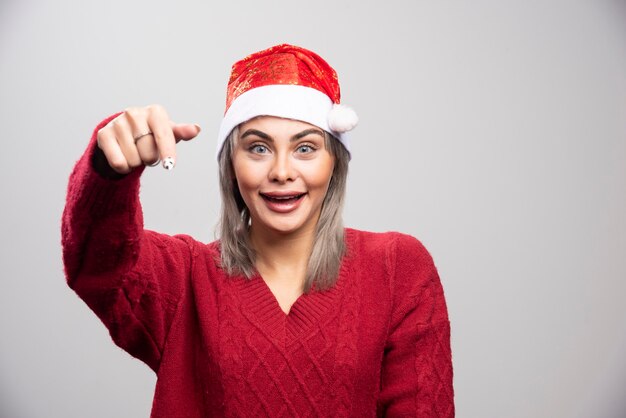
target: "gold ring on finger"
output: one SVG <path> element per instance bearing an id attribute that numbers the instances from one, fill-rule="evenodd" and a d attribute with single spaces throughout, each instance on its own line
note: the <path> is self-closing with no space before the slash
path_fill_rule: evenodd
<path id="1" fill-rule="evenodd" d="M 138 140 L 146 136 L 152 135 L 154 134 L 150 131 L 147 132 L 134 137 L 134 143 L 136 144 Z"/>

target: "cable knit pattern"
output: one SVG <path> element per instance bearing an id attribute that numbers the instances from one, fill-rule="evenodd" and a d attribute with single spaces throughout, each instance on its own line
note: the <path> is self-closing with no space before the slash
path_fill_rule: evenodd
<path id="1" fill-rule="evenodd" d="M 234 321 L 236 314 L 241 309 L 236 294 L 232 289 L 232 283 L 226 282 L 220 290 L 220 295 L 223 302 L 219 307 L 219 321 L 222 326 L 220 330 L 220 357 L 225 366 L 224 368 L 231 372 L 223 375 L 224 384 L 224 388 L 231 390 L 226 392 L 224 396 L 231 400 L 225 413 L 226 417 L 239 417 L 245 409 L 244 393 L 241 389 L 243 376 L 242 345 L 233 339 L 237 334 L 238 327 Z"/>
<path id="2" fill-rule="evenodd" d="M 338 340 L 337 349 L 337 357 L 335 363 L 336 386 L 333 393 L 336 399 L 335 412 L 336 410 L 336 417 L 348 417 L 352 416 L 352 400 L 351 395 L 354 390 L 354 376 L 355 360 L 358 355 L 357 345 L 358 343 L 358 331 L 355 327 L 360 306 L 360 289 L 356 286 L 354 281 L 350 281 L 349 286 L 345 291 L 344 298 L 340 303 L 344 308 L 339 320 L 339 335 L 344 337 Z M 350 266 L 344 265 L 343 274 L 353 277 L 354 273 Z M 351 241 L 351 236 L 346 236 L 347 241 Z M 349 258 L 355 256 L 350 253 L 346 256 Z M 347 235 L 351 235 L 353 231 L 349 231 Z"/>
<path id="3" fill-rule="evenodd" d="M 157 377 L 152 417 L 454 417 L 450 331 L 444 295 L 436 269 L 428 252 L 414 237 L 398 233 L 375 233 L 346 229 L 345 236 L 347 249 L 336 284 L 325 292 L 314 289 L 298 298 L 286 315 L 262 277 L 228 277 L 219 267 L 219 242 L 203 244 L 187 236 L 171 236 L 145 230 L 138 194 L 141 169 L 114 181 L 100 176 L 92 166 L 95 144 L 95 135 L 71 175 L 62 228 L 63 255 L 68 283 L 108 328 L 115 343 L 156 371 Z"/>

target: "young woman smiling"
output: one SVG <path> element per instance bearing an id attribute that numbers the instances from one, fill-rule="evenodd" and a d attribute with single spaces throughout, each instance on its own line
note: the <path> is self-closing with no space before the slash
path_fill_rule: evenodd
<path id="1" fill-rule="evenodd" d="M 235 145 L 224 154 L 231 153 L 233 176 L 243 203 L 240 207 L 246 208 L 251 220 L 248 231 L 251 247 L 256 249 L 254 267 L 261 275 L 275 295 L 282 309 L 287 313 L 295 300 L 312 285 L 305 280 L 309 257 L 313 247 L 316 227 L 332 176 L 335 163 L 334 153 L 329 149 L 332 144 L 321 129 L 304 122 L 268 116 L 260 116 L 242 124 L 228 140 Z M 334 262 L 333 271 L 327 275 L 336 276 L 340 264 Z M 233 194 L 231 185 L 226 193 Z M 227 235 L 228 231 L 223 231 L 222 235 Z M 239 208 L 235 216 L 239 216 Z"/>
<path id="2" fill-rule="evenodd" d="M 450 417 L 454 415 L 449 321 L 441 283 L 430 255 L 415 238 L 399 233 L 372 233 L 343 227 L 341 215 L 350 153 L 347 132 L 357 124 L 356 113 L 339 104 L 339 86 L 335 71 L 316 53 L 290 45 L 279 45 L 251 55 L 234 64 L 228 87 L 226 112 L 220 128 L 217 149 L 222 205 L 219 240 L 205 245 L 187 236 L 169 236 L 144 229 L 138 195 L 139 179 L 146 166 L 154 166 L 161 160 L 165 169 L 173 169 L 176 162 L 176 141 L 193 139 L 200 131 L 199 125 L 173 123 L 160 105 L 129 109 L 105 119 L 95 130 L 90 144 L 71 175 L 63 221 L 64 260 L 68 283 L 108 327 L 115 343 L 150 366 L 158 375 L 152 417 L 250 416 L 329 416 Z"/>

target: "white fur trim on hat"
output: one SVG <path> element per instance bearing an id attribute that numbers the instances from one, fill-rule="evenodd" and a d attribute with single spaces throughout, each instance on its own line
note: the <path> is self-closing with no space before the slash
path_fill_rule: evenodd
<path id="1" fill-rule="evenodd" d="M 348 107 L 341 104 L 334 104 L 331 110 L 328 115 L 328 124 L 331 130 L 335 132 L 343 133 L 351 130 L 357 125 L 358 121 L 358 117 L 355 111 Z"/>
<path id="2" fill-rule="evenodd" d="M 226 112 L 220 126 L 218 137 L 216 153 L 218 157 L 225 140 L 232 130 L 240 124 L 258 116 L 273 116 L 303 121 L 316 126 L 330 133 L 335 137 L 350 151 L 348 138 L 345 130 L 334 130 L 332 126 L 342 128 L 351 125 L 351 129 L 356 123 L 356 114 L 351 109 L 341 106 L 354 114 L 354 118 L 347 118 L 354 123 L 338 123 L 331 126 L 331 114 L 337 109 L 330 98 L 320 91 L 313 88 L 296 85 L 269 85 L 254 88 L 243 93 L 234 100 Z"/>

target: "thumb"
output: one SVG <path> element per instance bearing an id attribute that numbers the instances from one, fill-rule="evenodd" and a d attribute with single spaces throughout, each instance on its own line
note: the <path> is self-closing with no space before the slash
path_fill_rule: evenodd
<path id="1" fill-rule="evenodd" d="M 201 129 L 199 125 L 195 124 L 178 124 L 172 123 L 172 129 L 173 133 L 177 141 L 182 140 L 186 140 L 184 141 L 190 140 L 196 137 L 200 133 Z"/>

